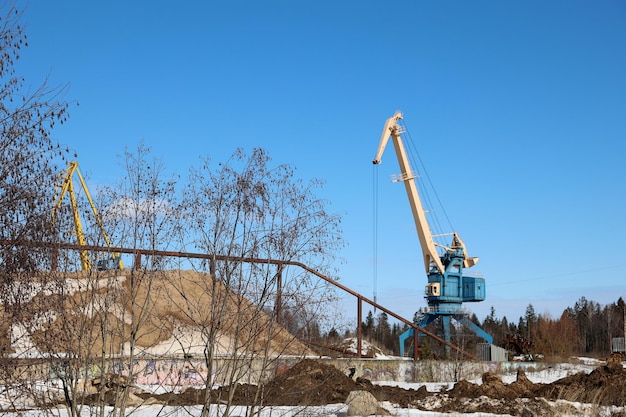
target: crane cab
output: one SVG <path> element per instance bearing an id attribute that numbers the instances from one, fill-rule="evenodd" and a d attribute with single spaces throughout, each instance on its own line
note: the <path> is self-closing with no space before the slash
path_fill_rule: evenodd
<path id="1" fill-rule="evenodd" d="M 425 291 L 426 297 L 439 297 L 441 294 L 441 285 L 438 281 L 433 283 L 429 283 L 426 285 L 426 289 Z"/>
<path id="2" fill-rule="evenodd" d="M 425 298 L 430 306 L 437 306 L 436 310 L 440 310 L 445 304 L 447 311 L 451 308 L 456 311 L 461 309 L 461 303 L 466 302 L 475 302 L 485 300 L 486 294 L 486 289 L 485 280 L 482 276 L 468 275 L 463 275 L 462 271 L 458 270 L 455 271 L 449 270 L 442 274 L 432 271 L 428 277 L 428 283 L 425 289 Z"/>
<path id="3" fill-rule="evenodd" d="M 486 290 L 485 279 L 482 277 L 467 277 L 466 275 L 463 279 L 463 302 L 469 302 L 484 301 L 486 297 Z"/>

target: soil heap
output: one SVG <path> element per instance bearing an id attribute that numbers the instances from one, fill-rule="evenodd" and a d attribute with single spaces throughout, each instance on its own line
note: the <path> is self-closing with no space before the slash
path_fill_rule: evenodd
<path id="1" fill-rule="evenodd" d="M 482 384 L 474 384 L 464 380 L 459 382 L 448 392 L 429 393 L 424 386 L 417 390 L 375 385 L 366 379 L 360 378 L 353 380 L 333 366 L 307 359 L 300 362 L 262 386 L 243 384 L 211 390 L 211 401 L 215 403 L 223 401 L 232 395 L 232 405 L 260 405 L 307 406 L 344 403 L 351 391 L 362 390 L 370 392 L 381 402 L 385 401 L 401 408 L 415 408 L 432 411 L 439 411 L 507 413 L 513 415 L 554 415 L 575 413 L 570 406 L 546 401 L 560 399 L 575 402 L 609 406 L 626 406 L 626 372 L 620 364 L 610 364 L 599 367 L 589 374 L 581 373 L 563 378 L 550 384 L 540 384 L 529 381 L 522 369 L 518 370 L 517 381 L 505 385 L 497 374 L 485 373 L 482 378 Z M 180 394 L 165 394 L 158 396 L 143 394 L 144 398 L 152 397 L 171 405 L 191 405 L 203 403 L 204 390 L 189 389 Z"/>

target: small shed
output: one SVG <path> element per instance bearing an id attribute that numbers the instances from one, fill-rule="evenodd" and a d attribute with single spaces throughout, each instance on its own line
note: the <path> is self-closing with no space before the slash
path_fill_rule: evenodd
<path id="1" fill-rule="evenodd" d="M 486 343 L 479 343 L 477 346 L 477 359 L 481 361 L 502 362 L 508 361 L 508 357 L 506 349 L 500 347 L 492 344 Z"/>

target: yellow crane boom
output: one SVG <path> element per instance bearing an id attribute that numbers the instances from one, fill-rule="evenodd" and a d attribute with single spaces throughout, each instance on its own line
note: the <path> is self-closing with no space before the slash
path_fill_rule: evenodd
<path id="1" fill-rule="evenodd" d="M 383 153 L 390 138 L 392 139 L 401 171 L 395 181 L 404 183 L 414 219 L 415 226 L 423 253 L 425 270 L 428 275 L 431 267 L 436 267 L 440 274 L 445 274 L 445 268 L 435 246 L 441 246 L 434 242 L 432 234 L 427 221 L 415 180 L 416 176 L 412 171 L 407 153 L 401 136 L 404 130 L 398 123 L 403 117 L 402 113 L 398 111 L 385 122 L 378 148 L 373 164 L 380 164 Z M 451 246 L 443 249 L 463 248 L 464 258 L 464 267 L 468 268 L 476 264 L 479 258 L 466 256 L 467 250 L 463 242 L 455 231 L 453 235 Z"/>
<path id="2" fill-rule="evenodd" d="M 87 245 L 80 217 L 73 179 L 74 173 L 76 173 L 85 194 L 88 200 L 100 231 L 107 247 L 111 248 L 111 243 L 105 229 L 101 218 L 92 199 L 84 179 L 78 167 L 78 162 L 72 161 L 64 172 L 62 176 L 63 181 L 58 191 L 54 207 L 52 213 L 52 221 L 54 222 L 62 204 L 65 195 L 69 193 L 70 202 L 78 244 L 85 246 Z M 86 250 L 80 250 L 80 257 L 82 270 L 91 270 L 92 267 L 90 258 Z M 114 262 L 114 269 L 124 269 L 120 254 L 116 253 L 112 253 L 112 259 Z M 98 269 L 113 269 L 106 267 L 105 263 L 98 263 Z"/>
<path id="3" fill-rule="evenodd" d="M 412 171 L 410 166 L 409 161 L 401 136 L 403 131 L 398 123 L 403 117 L 401 112 L 396 112 L 393 116 L 388 119 L 385 124 L 376 156 L 373 161 L 373 164 L 380 164 L 383 153 L 390 138 L 392 139 L 401 171 L 398 181 L 402 181 L 405 186 L 414 219 L 415 226 L 417 231 L 424 258 L 424 266 L 427 274 L 429 273 L 430 267 L 433 263 L 442 274 L 445 269 L 437 252 L 433 238 L 426 219 L 425 214 L 417 188 L 416 182 L 414 180 L 415 176 Z"/>

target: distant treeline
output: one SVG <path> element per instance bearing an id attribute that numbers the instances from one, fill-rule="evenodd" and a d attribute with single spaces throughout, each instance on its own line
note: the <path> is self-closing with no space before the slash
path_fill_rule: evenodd
<path id="1" fill-rule="evenodd" d="M 615 302 L 603 306 L 597 302 L 590 300 L 583 296 L 571 307 L 566 308 L 559 317 L 554 318 L 547 314 L 537 314 L 532 304 L 528 305 L 524 315 L 518 319 L 517 323 L 508 321 L 506 317 L 500 319 L 496 316 L 495 309 L 491 307 L 490 314 L 479 324 L 488 332 L 493 335 L 495 343 L 501 346 L 511 348 L 511 338 L 515 336 L 529 342 L 532 353 L 540 353 L 546 356 L 568 356 L 577 355 L 605 357 L 611 354 L 611 339 L 615 337 L 624 337 L 624 301 L 621 297 Z M 478 323 L 476 317 L 472 318 Z"/>
<path id="2" fill-rule="evenodd" d="M 510 320 L 505 316 L 499 319 L 493 306 L 490 310 L 490 314 L 481 322 L 474 313 L 470 319 L 494 337 L 494 344 L 506 348 L 515 354 L 541 354 L 548 358 L 553 357 L 585 356 L 606 357 L 611 354 L 611 338 L 624 337 L 624 301 L 621 297 L 615 302 L 603 306 L 597 302 L 581 297 L 572 307 L 568 307 L 557 317 L 552 317 L 548 314 L 537 314 L 532 304 L 528 305 L 524 315 L 515 320 Z M 399 335 L 406 330 L 406 325 L 397 323 L 390 323 L 387 313 L 381 312 L 375 316 L 370 310 L 362 324 L 363 337 L 376 345 L 389 354 L 399 355 Z M 453 326 L 452 342 L 468 350 L 473 349 L 474 345 L 481 341 L 468 330 L 459 326 Z M 420 338 L 420 349 L 422 356 L 436 357 L 444 353 L 441 347 L 431 340 Z M 426 328 L 437 334 L 441 334 L 441 325 L 437 319 Z M 334 328 L 325 336 L 331 340 L 340 337 Z M 418 323 L 425 312 L 421 310 L 415 313 L 414 322 Z M 348 330 L 344 336 L 354 336 L 354 332 Z"/>

